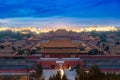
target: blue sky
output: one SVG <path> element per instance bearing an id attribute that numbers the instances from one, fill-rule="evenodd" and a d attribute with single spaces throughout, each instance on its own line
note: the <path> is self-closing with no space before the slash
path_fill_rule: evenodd
<path id="1" fill-rule="evenodd" d="M 51 25 L 52 26 L 61 24 L 68 25 L 106 25 L 115 25 L 119 26 L 120 22 L 120 0 L 0 0 L 0 26 L 9 26 L 13 27 L 25 26 L 31 26 L 29 25 L 36 26 L 47 26 Z"/>

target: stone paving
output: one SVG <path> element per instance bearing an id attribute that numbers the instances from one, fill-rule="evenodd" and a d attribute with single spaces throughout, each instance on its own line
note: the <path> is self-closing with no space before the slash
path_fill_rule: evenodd
<path id="1" fill-rule="evenodd" d="M 69 80 L 75 80 L 76 75 L 77 75 L 75 71 L 74 70 L 72 71 L 68 70 L 64 70 L 65 73 L 68 79 Z M 44 70 L 43 73 L 44 78 L 45 76 L 45 80 L 48 80 L 50 76 L 51 76 L 57 73 L 57 70 Z"/>

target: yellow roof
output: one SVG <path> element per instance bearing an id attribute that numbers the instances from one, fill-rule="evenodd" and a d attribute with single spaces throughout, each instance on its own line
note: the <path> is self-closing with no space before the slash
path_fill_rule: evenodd
<path id="1" fill-rule="evenodd" d="M 63 40 L 57 40 L 53 39 L 55 40 L 51 40 L 47 43 L 41 43 L 41 46 L 44 47 L 77 47 L 77 44 L 73 43 L 72 42 L 72 41 L 67 39 Z"/>
<path id="2" fill-rule="evenodd" d="M 58 50 L 54 50 L 48 49 L 50 50 L 42 50 L 39 52 L 44 53 L 80 53 L 80 50 L 79 49 L 73 50 L 69 50 L 71 49 L 67 50 L 60 50 L 62 49 Z"/>

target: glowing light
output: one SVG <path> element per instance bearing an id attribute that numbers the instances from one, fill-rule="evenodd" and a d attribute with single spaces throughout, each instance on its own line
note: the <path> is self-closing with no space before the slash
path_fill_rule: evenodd
<path id="1" fill-rule="evenodd" d="M 69 32 L 70 31 L 71 31 L 79 33 L 81 32 L 85 32 L 98 31 L 117 31 L 118 29 L 114 26 L 101 26 L 93 27 L 95 26 L 91 27 L 87 27 L 83 28 L 84 27 L 80 28 L 70 27 L 66 27 L 62 25 L 61 27 L 53 27 L 43 28 L 29 27 L 21 27 L 23 28 L 18 27 L 12 28 L 4 27 L 0 27 L 0 31 L 4 31 L 11 30 L 13 32 L 22 32 L 23 33 L 24 32 L 26 34 L 30 32 L 32 32 L 38 34 L 43 33 L 47 33 L 51 31 L 56 31 L 58 29 L 67 29 L 65 30 Z"/>
<path id="2" fill-rule="evenodd" d="M 2 27 L 1 26 L 0 31 L 6 31 L 10 29 L 6 27 Z"/>
<path id="3" fill-rule="evenodd" d="M 63 69 L 59 69 L 59 70 L 61 77 L 62 78 L 64 74 L 64 70 Z"/>

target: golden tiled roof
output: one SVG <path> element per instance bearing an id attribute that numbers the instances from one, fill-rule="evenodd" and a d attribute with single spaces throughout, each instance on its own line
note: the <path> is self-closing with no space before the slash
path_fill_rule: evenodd
<path id="1" fill-rule="evenodd" d="M 72 41 L 67 39 L 63 40 L 57 40 L 53 39 L 55 40 L 51 40 L 47 43 L 41 43 L 41 46 L 44 47 L 77 47 L 77 44 L 73 43 L 72 42 Z"/>
<path id="2" fill-rule="evenodd" d="M 42 50 L 39 52 L 44 53 L 80 53 L 80 50 L 79 49 L 73 50 L 69 50 L 71 49 L 67 50 L 61 50 L 61 49 L 59 50 L 55 49 L 57 50 L 53 50 L 49 49 L 50 50 Z"/>

